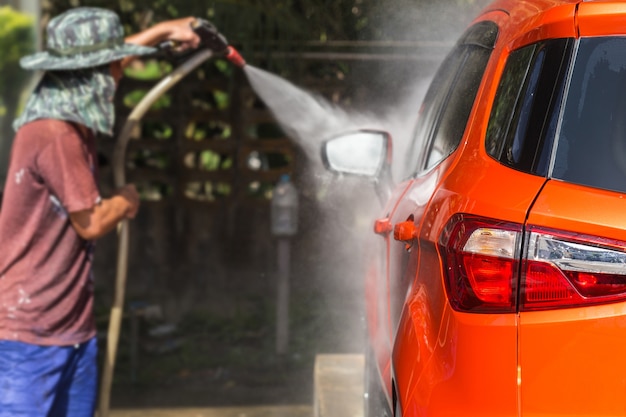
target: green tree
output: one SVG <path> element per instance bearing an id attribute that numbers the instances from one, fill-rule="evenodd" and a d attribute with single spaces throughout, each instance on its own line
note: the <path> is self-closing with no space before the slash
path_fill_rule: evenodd
<path id="1" fill-rule="evenodd" d="M 30 74 L 19 67 L 19 59 L 23 56 L 34 51 L 34 35 L 33 20 L 30 16 L 17 12 L 8 6 L 0 7 L 0 191 L 4 186 L 4 181 L 9 152 L 13 135 L 11 125 L 19 109 L 20 98 L 24 87 L 29 78 Z"/>
<path id="2" fill-rule="evenodd" d="M 357 40 L 368 41 L 391 40 L 435 40 L 454 35 L 490 0 L 183 0 L 179 1 L 165 0 L 49 0 L 47 10 L 50 15 L 55 15 L 75 6 L 93 6 L 113 9 L 121 16 L 130 33 L 156 22 L 176 17 L 192 15 L 209 19 L 240 47 L 244 54 L 249 51 L 259 52 L 280 44 L 308 41 L 336 41 Z"/>

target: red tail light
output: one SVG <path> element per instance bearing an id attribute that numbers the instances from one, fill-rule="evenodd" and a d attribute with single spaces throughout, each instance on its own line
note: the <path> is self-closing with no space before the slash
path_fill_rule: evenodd
<path id="1" fill-rule="evenodd" d="M 626 300 L 626 243 L 592 236 L 562 232 L 533 227 L 529 227 L 522 278 L 522 288 L 520 306 L 520 310 L 533 310 L 559 308 L 614 302 Z"/>
<path id="2" fill-rule="evenodd" d="M 522 225 L 466 215 L 457 215 L 452 218 L 441 235 L 438 247 L 445 266 L 445 282 L 449 300 L 453 308 L 459 311 L 488 313 L 539 310 L 572 307 L 626 300 L 626 243 L 594 237 L 530 227 L 527 233 L 522 233 Z"/>
<path id="3" fill-rule="evenodd" d="M 477 312 L 514 312 L 516 308 L 516 297 L 519 243 L 522 226 L 462 215 L 453 216 L 442 234 L 439 244 L 439 250 L 443 257 L 446 270 L 446 285 L 450 302 L 455 310 Z"/>

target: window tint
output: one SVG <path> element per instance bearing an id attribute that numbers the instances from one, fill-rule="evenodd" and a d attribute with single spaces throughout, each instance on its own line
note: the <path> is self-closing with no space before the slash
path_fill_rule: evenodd
<path id="1" fill-rule="evenodd" d="M 434 78 L 422 104 L 411 149 L 408 155 L 408 165 L 414 167 L 413 171 L 419 171 L 430 168 L 454 151 L 461 141 L 480 83 L 497 37 L 498 29 L 494 22 L 481 22 L 469 29 L 446 58 Z"/>
<path id="2" fill-rule="evenodd" d="M 574 42 L 570 39 L 556 39 L 524 47 L 511 53 L 506 65 L 495 97 L 485 140 L 485 146 L 487 153 L 507 166 L 526 172 L 538 175 L 547 175 L 558 119 L 558 112 L 564 88 L 567 72 L 567 68 Z"/>
<path id="3" fill-rule="evenodd" d="M 626 192 L 626 53 L 626 38 L 622 37 L 582 38 L 579 44 L 563 115 L 562 127 L 559 134 L 557 150 L 552 176 L 569 182 L 622 192 Z"/>

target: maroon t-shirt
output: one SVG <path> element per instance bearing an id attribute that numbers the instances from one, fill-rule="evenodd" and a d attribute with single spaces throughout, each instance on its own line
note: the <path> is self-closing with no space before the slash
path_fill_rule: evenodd
<path id="1" fill-rule="evenodd" d="M 0 339 L 14 340 L 41 345 L 70 345 L 86 341 L 96 334 L 93 313 L 93 283 L 92 270 L 93 242 L 83 240 L 76 232 L 69 221 L 68 213 L 89 209 L 99 202 L 100 198 L 96 180 L 96 160 L 95 139 L 91 133 L 83 137 L 75 125 L 62 121 L 46 119 L 32 122 L 21 127 L 15 137 L 0 215 Z"/>

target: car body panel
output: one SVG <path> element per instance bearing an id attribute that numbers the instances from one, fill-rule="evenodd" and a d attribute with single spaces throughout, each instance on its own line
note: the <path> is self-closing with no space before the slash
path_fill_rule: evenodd
<path id="1" fill-rule="evenodd" d="M 517 0 L 503 0 L 492 3 L 484 12 L 499 10 L 510 15 L 506 31 L 502 33 L 503 39 L 498 41 L 505 43 L 512 49 L 534 42 L 540 39 L 563 37 L 572 37 L 577 35 L 577 29 L 574 18 L 579 1 L 553 1 L 549 0 L 543 1 L 521 2 Z M 477 20 L 483 19 L 485 15 L 481 15 Z"/>
<path id="2" fill-rule="evenodd" d="M 412 290 L 409 295 L 396 339 L 393 360 L 396 389 L 405 415 L 452 415 L 464 409 L 467 415 L 515 415 L 517 411 L 517 318 L 515 314 L 470 314 L 453 311 L 447 302 L 442 267 L 436 244 L 447 221 L 454 213 L 468 212 L 522 224 L 535 196 L 546 182 L 544 178 L 513 171 L 499 164 L 468 144 L 469 149 L 459 149 L 465 157 L 456 161 L 453 167 L 448 168 L 448 175 L 439 186 L 430 203 L 420 231 L 419 246 L 420 260 Z M 466 396 L 457 395 L 462 383 L 467 383 Z M 479 372 L 481 378 L 472 379 Z M 407 404 L 412 410 L 404 409 Z"/>
<path id="3" fill-rule="evenodd" d="M 626 414 L 626 357 L 623 353 L 623 342 L 626 338 L 626 302 L 594 306 L 537 312 L 520 312 L 519 360 L 521 372 L 521 411 L 524 416 L 565 415 L 580 415 L 613 416 Z M 626 241 L 626 195 L 552 180 L 544 188 L 530 212 L 528 224 L 535 226 L 547 226 L 554 229 L 575 230 L 584 234 Z"/>
<path id="4" fill-rule="evenodd" d="M 390 312 L 389 258 L 388 254 L 390 242 L 393 238 L 391 229 L 384 232 L 377 233 L 372 229 L 372 233 L 378 234 L 375 238 L 368 257 L 371 261 L 365 283 L 365 296 L 368 342 L 372 347 L 378 370 L 387 393 L 391 392 L 391 365 L 392 335 L 395 330 L 392 324 Z M 390 217 L 399 201 L 401 201 L 411 183 L 410 180 L 399 184 L 395 187 L 380 216 L 379 221 L 391 224 Z"/>
<path id="5" fill-rule="evenodd" d="M 517 316 L 512 314 L 497 316 L 455 312 L 446 304 L 440 322 L 435 324 L 440 329 L 433 339 L 423 337 L 425 327 L 432 325 L 424 308 L 426 292 L 418 288 L 408 305 L 407 314 L 403 315 L 400 330 L 408 336 L 396 341 L 395 358 L 406 359 L 403 366 L 394 368 L 403 415 L 420 416 L 447 416 L 452 415 L 475 416 L 517 416 L 516 363 L 515 346 L 517 338 L 516 324 Z M 479 379 L 476 375 L 485 376 Z"/>
<path id="6" fill-rule="evenodd" d="M 520 345 L 519 360 L 521 372 L 520 415 L 527 416 L 576 415 L 581 416 L 617 416 L 626 414 L 626 380 L 624 376 L 626 368 L 626 357 L 623 353 L 623 342 L 626 337 L 626 303 L 552 311 L 521 313 L 520 318 Z"/>
<path id="7" fill-rule="evenodd" d="M 622 1 L 598 1 L 596 2 L 584 2 L 579 5 L 577 20 L 580 36 L 597 36 L 604 35 L 609 33 L 613 34 L 618 33 L 626 34 L 626 2 Z"/>
<path id="8" fill-rule="evenodd" d="M 533 225 L 546 226 L 557 229 L 566 230 L 575 230 L 581 233 L 592 235 L 604 236 L 626 242 L 626 195 L 619 193 L 572 184 L 556 180 L 548 181 L 529 214 L 528 223 Z"/>

